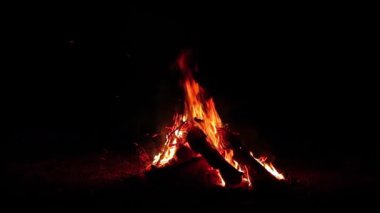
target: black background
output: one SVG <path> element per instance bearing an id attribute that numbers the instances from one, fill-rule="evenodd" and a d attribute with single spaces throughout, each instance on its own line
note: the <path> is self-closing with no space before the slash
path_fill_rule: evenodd
<path id="1" fill-rule="evenodd" d="M 5 65 L 3 69 L 5 85 L 3 100 L 6 127 L 10 130 L 2 145 L 3 158 L 40 158 L 58 153 L 77 153 L 105 148 L 128 149 L 146 133 L 162 128 L 169 121 L 176 107 L 180 106 L 181 91 L 178 84 L 179 74 L 172 66 L 180 51 L 188 48 L 193 49 L 200 71 L 195 76 L 213 97 L 224 121 L 248 129 L 253 126 L 266 140 L 277 155 L 287 158 L 304 159 L 323 167 L 352 168 L 357 172 L 375 165 L 375 140 L 369 136 L 373 129 L 375 94 L 375 79 L 368 74 L 374 70 L 369 63 L 373 58 L 371 18 L 358 9 L 348 8 L 344 5 L 270 5 L 249 4 L 243 5 L 217 4 L 209 5 L 189 3 L 162 4 L 127 3 L 116 5 L 91 3 L 87 5 L 68 4 L 62 5 L 18 5 L 12 7 L 3 29 L 4 38 Z"/>

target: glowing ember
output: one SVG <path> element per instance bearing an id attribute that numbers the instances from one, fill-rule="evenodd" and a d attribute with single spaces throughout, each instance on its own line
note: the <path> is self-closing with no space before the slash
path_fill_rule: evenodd
<path id="1" fill-rule="evenodd" d="M 168 128 L 169 132 L 166 136 L 166 140 L 161 152 L 154 157 L 153 165 L 159 167 L 165 166 L 167 164 L 173 159 L 175 159 L 175 153 L 181 145 L 189 147 L 186 136 L 191 127 L 196 127 L 202 130 L 207 136 L 207 141 L 229 164 L 242 173 L 242 180 L 248 187 L 252 186 L 252 182 L 247 165 L 241 165 L 236 161 L 234 159 L 234 151 L 228 145 L 225 139 L 223 132 L 224 127 L 221 119 L 216 109 L 215 104 L 212 98 L 206 99 L 204 90 L 195 80 L 192 74 L 192 70 L 188 64 L 188 54 L 184 51 L 177 60 L 177 64 L 184 76 L 183 87 L 185 93 L 184 110 L 183 114 L 176 114 L 174 117 L 174 124 Z M 265 160 L 259 160 L 255 158 L 263 167 L 278 179 L 284 179 L 283 175 L 277 172 L 271 163 L 266 163 Z M 218 175 L 220 179 L 219 185 L 225 186 L 225 182 L 218 171 Z"/>

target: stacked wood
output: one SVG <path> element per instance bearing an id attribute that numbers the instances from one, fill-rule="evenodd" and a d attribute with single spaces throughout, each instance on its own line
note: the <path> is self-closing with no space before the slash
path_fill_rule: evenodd
<path id="1" fill-rule="evenodd" d="M 219 152 L 210 145 L 207 141 L 205 133 L 200 129 L 196 127 L 192 127 L 192 129 L 188 132 L 187 139 L 188 142 L 193 151 L 200 153 L 206 160 L 210 166 L 211 166 L 215 169 L 218 169 L 221 175 L 227 186 L 231 186 L 240 184 L 242 180 L 242 173 L 237 170 L 225 160 L 223 156 L 219 154 Z"/>

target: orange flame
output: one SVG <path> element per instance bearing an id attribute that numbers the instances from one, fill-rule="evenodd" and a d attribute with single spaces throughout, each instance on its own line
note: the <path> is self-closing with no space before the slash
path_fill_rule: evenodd
<path id="1" fill-rule="evenodd" d="M 166 136 L 166 140 L 161 152 L 154 157 L 153 164 L 158 167 L 162 167 L 175 158 L 175 154 L 180 144 L 186 145 L 188 146 L 185 136 L 187 132 L 189 124 L 200 128 L 207 136 L 207 142 L 211 144 L 225 159 L 229 163 L 238 170 L 243 173 L 243 180 L 250 188 L 251 182 L 247 167 L 241 165 L 233 159 L 234 153 L 232 149 L 226 148 L 223 139 L 223 135 L 217 131 L 223 128 L 223 123 L 216 109 L 215 104 L 212 98 L 206 99 L 204 89 L 193 79 L 192 70 L 188 63 L 188 53 L 184 52 L 177 60 L 177 65 L 184 75 L 184 79 L 183 86 L 185 94 L 184 111 L 183 115 L 177 113 L 174 117 L 174 124 L 169 128 L 169 132 Z M 279 179 L 280 175 L 271 164 L 265 164 L 259 161 L 272 175 Z M 220 185 L 225 186 L 225 182 L 219 173 L 220 181 Z M 195 122 L 195 120 L 200 120 L 199 122 Z"/>
<path id="2" fill-rule="evenodd" d="M 257 158 L 254 157 L 252 152 L 250 152 L 250 155 L 260 164 L 270 173 L 276 178 L 279 180 L 285 180 L 285 179 L 284 175 L 277 171 L 271 162 L 267 162 L 267 157 L 263 157 Z"/>

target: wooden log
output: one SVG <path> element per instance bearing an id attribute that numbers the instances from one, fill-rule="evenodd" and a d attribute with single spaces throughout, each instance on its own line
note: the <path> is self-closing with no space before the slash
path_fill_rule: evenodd
<path id="1" fill-rule="evenodd" d="M 249 175 L 250 175 L 252 179 L 251 181 L 257 184 L 261 182 L 261 183 L 266 182 L 264 183 L 272 182 L 276 182 L 280 181 L 276 178 L 270 173 L 256 160 L 251 155 L 248 150 L 244 146 L 238 134 L 236 134 L 230 131 L 227 131 L 226 136 L 226 138 L 234 152 L 234 160 L 236 160 L 240 165 L 244 165 L 248 167 L 249 171 Z"/>
<path id="2" fill-rule="evenodd" d="M 225 160 L 223 156 L 222 157 L 216 149 L 215 149 L 207 142 L 205 133 L 201 129 L 194 127 L 187 133 L 187 140 L 190 146 L 194 151 L 199 153 L 205 158 L 209 165 L 213 167 L 214 169 L 218 169 L 221 175 L 227 186 L 232 186 L 240 184 L 242 180 L 242 173 L 237 170 Z"/>

